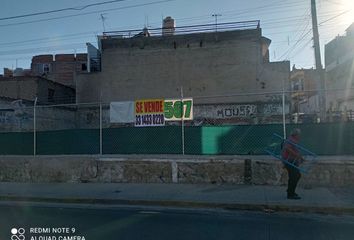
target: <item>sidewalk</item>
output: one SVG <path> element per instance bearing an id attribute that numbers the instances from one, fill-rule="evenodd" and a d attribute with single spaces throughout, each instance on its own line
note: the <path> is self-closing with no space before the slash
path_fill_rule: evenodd
<path id="1" fill-rule="evenodd" d="M 250 210 L 303 212 L 337 214 L 354 214 L 354 188 L 331 189 L 327 188 L 298 189 L 298 194 L 303 198 L 300 200 L 290 200 L 286 199 L 286 187 L 270 186 L 228 185 L 165 184 L 114 184 L 108 183 L 104 184 L 88 183 L 83 184 L 55 183 L 42 184 L 22 183 L 0 183 L 0 201 L 22 201 L 66 203 L 105 204 L 151 205 L 156 206 L 213 208 L 234 209 Z"/>

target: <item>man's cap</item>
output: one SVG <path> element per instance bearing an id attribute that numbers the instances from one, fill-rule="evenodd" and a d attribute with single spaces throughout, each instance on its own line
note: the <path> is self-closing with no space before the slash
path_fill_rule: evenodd
<path id="1" fill-rule="evenodd" d="M 297 136 L 301 134 L 301 130 L 298 128 L 296 128 L 292 130 L 291 133 L 292 136 Z"/>

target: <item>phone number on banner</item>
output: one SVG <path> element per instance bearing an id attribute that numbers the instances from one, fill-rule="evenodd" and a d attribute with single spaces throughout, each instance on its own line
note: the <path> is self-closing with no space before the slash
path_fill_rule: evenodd
<path id="1" fill-rule="evenodd" d="M 155 126 L 164 126 L 165 124 L 165 118 L 163 113 L 159 114 L 148 114 L 136 115 L 135 124 L 136 127 Z"/>

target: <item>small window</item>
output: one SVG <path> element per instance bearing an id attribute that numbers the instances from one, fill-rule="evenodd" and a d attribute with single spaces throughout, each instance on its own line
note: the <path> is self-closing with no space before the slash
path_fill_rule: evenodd
<path id="1" fill-rule="evenodd" d="M 43 64 L 43 73 L 47 74 L 48 73 L 50 72 L 50 64 Z"/>
<path id="2" fill-rule="evenodd" d="M 54 102 L 54 96 L 55 90 L 53 89 L 48 89 L 48 102 Z"/>
<path id="3" fill-rule="evenodd" d="M 299 82 L 300 88 L 300 90 L 304 90 L 304 79 L 300 79 L 300 84 Z"/>
<path id="4" fill-rule="evenodd" d="M 83 71 L 87 71 L 87 65 L 88 64 L 84 63 L 82 64 L 81 65 L 81 70 Z"/>

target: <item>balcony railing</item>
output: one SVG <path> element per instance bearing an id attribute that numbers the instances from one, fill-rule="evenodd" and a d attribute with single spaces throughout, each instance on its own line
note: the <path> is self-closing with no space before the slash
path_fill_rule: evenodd
<path id="1" fill-rule="evenodd" d="M 256 29 L 260 28 L 260 20 L 251 20 L 253 21 L 234 22 L 213 24 L 195 25 L 175 27 L 173 28 L 155 28 L 147 29 L 150 36 L 162 36 L 163 30 L 167 30 L 168 33 L 165 35 L 179 35 L 199 33 L 222 32 L 228 31 L 243 30 L 249 30 Z M 103 32 L 103 36 L 115 38 L 128 38 L 135 37 L 144 36 L 144 31 L 141 29 L 132 29 L 134 30 L 111 31 L 107 32 Z"/>

